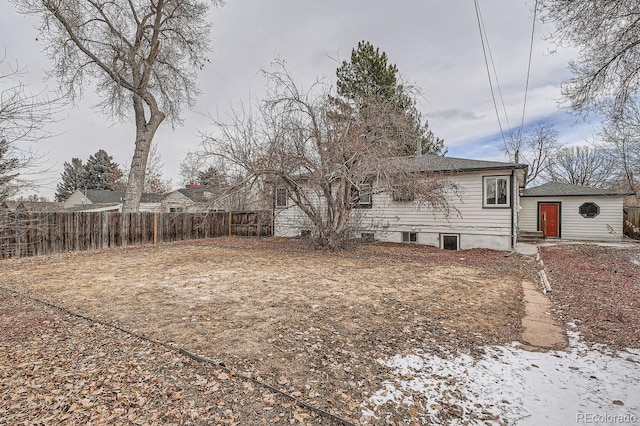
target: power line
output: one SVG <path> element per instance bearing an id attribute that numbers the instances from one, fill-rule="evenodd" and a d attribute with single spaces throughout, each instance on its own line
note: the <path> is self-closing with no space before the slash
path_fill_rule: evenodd
<path id="1" fill-rule="evenodd" d="M 487 54 L 484 37 L 483 35 L 481 19 L 479 7 L 478 0 L 474 0 L 476 16 L 480 35 L 485 64 L 488 78 L 495 111 L 503 141 L 506 145 L 506 140 L 503 129 L 499 114 L 492 81 Z"/>
<path id="2" fill-rule="evenodd" d="M 495 62 L 493 58 L 488 37 L 486 32 L 486 28 L 482 14 L 478 2 L 478 11 L 482 28 L 482 31 L 484 35 L 484 38 L 486 41 L 487 50 L 489 54 L 489 59 L 493 70 L 493 74 L 495 79 L 496 85 L 502 106 L 503 111 L 505 116 L 505 119 L 509 133 L 511 132 L 511 127 L 505 105 L 495 65 Z"/>
<path id="3" fill-rule="evenodd" d="M 526 107 L 527 101 L 528 89 L 530 77 L 530 73 L 532 60 L 532 55 L 534 40 L 535 28 L 537 16 L 538 6 L 538 0 L 535 0 L 533 20 L 531 33 L 530 48 L 528 62 L 526 82 L 525 89 L 523 107 L 522 114 L 521 123 L 518 135 L 518 139 L 520 139 L 522 135 L 523 130 Z"/>

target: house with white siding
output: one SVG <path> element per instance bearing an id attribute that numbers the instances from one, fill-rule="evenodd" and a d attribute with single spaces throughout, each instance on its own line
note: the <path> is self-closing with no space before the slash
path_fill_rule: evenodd
<path id="1" fill-rule="evenodd" d="M 450 180 L 459 187 L 458 195 L 452 195 L 449 201 L 451 208 L 448 215 L 425 206 L 421 206 L 410 200 L 405 200 L 387 192 L 376 192 L 374 183 L 370 194 L 361 196 L 359 208 L 353 212 L 353 220 L 359 221 L 360 236 L 382 241 L 419 243 L 447 249 L 491 248 L 501 250 L 512 250 L 516 245 L 519 205 L 519 192 L 524 186 L 528 166 L 522 164 L 464 159 L 431 155 L 423 155 L 414 157 L 416 169 L 416 179 L 428 178 L 428 174 L 437 174 Z M 285 188 L 276 188 L 274 208 L 274 235 L 292 237 L 308 234 L 311 230 L 311 225 L 297 206 L 289 199 Z"/>
<path id="2" fill-rule="evenodd" d="M 519 217 L 519 231 L 540 231 L 545 238 L 569 240 L 621 241 L 623 237 L 623 202 L 628 193 L 553 182 L 549 182 L 540 186 L 524 189 L 520 195 L 521 211 Z"/>
<path id="3" fill-rule="evenodd" d="M 361 235 L 353 236 L 385 241 L 424 244 L 447 249 L 487 248 L 501 250 L 513 250 L 517 242 L 519 233 L 535 233 L 546 239 L 608 241 L 620 241 L 623 237 L 623 203 L 626 193 L 554 182 L 525 189 L 527 166 L 522 164 L 465 159 L 430 155 L 415 156 L 419 179 L 421 174 L 437 173 L 455 183 L 460 189 L 458 196 L 452 194 L 449 202 L 452 208 L 448 215 L 407 200 L 398 199 L 388 192 L 376 192 L 375 189 L 361 197 L 359 206 L 353 213 L 353 220 L 357 220 Z M 300 209 L 289 200 L 286 188 L 276 188 L 274 204 L 274 235 L 292 237 L 308 235 L 313 227 Z"/>
<path id="4" fill-rule="evenodd" d="M 64 210 L 83 211 L 89 212 L 94 211 L 122 211 L 124 192 L 118 191 L 90 189 L 84 190 L 77 189 L 69 197 L 63 204 Z M 139 212 L 161 212 L 161 206 L 162 196 L 157 194 L 143 193 L 141 198 Z"/>

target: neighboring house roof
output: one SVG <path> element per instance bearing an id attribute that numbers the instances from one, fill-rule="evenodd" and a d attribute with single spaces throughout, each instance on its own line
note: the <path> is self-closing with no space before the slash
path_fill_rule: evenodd
<path id="1" fill-rule="evenodd" d="M 101 203 L 81 204 L 77 204 L 70 207 L 65 208 L 65 211 L 73 212 L 92 211 L 118 211 L 120 208 L 120 202 L 116 203 Z"/>
<path id="2" fill-rule="evenodd" d="M 41 212 L 58 211 L 62 209 L 62 203 L 54 202 L 49 202 L 21 201 L 16 208 L 16 210 L 28 211 L 33 212 Z"/>
<path id="3" fill-rule="evenodd" d="M 178 192 L 187 198 L 197 203 L 200 202 L 209 202 L 214 195 L 214 193 L 210 189 L 204 188 L 180 188 L 174 192 Z M 165 194 L 165 197 L 169 194 Z"/>
<path id="4" fill-rule="evenodd" d="M 19 204 L 19 202 L 17 201 L 5 200 L 4 202 L 0 203 L 0 209 L 4 210 L 15 211 Z"/>
<path id="5" fill-rule="evenodd" d="M 100 190 L 91 189 L 87 190 L 79 190 L 92 203 L 120 203 L 124 197 L 125 193 L 120 191 Z M 157 194 L 143 193 L 141 199 L 141 203 L 158 203 L 162 201 L 162 196 Z"/>
<path id="6" fill-rule="evenodd" d="M 413 157 L 414 163 L 419 170 L 424 172 L 431 171 L 449 171 L 449 172 L 490 170 L 507 169 L 527 169 L 528 166 L 524 164 L 503 162 L 479 160 L 466 159 L 428 154 Z"/>
<path id="7" fill-rule="evenodd" d="M 557 182 L 550 182 L 539 186 L 530 188 L 523 189 L 521 196 L 526 197 L 559 196 L 611 196 L 620 195 L 618 196 L 628 195 L 627 193 L 613 190 L 588 187 L 584 186 L 568 184 Z"/>

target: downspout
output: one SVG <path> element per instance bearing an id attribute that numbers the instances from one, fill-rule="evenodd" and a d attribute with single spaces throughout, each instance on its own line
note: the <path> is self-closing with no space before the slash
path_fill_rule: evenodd
<path id="1" fill-rule="evenodd" d="M 518 192 L 515 184 L 515 169 L 512 168 L 511 176 L 510 179 L 510 183 L 512 192 L 511 213 L 511 250 L 515 250 L 516 239 L 515 232 L 515 211 L 517 198 L 516 195 Z"/>

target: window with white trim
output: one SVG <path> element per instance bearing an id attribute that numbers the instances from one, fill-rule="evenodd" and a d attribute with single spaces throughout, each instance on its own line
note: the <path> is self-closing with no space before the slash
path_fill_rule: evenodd
<path id="1" fill-rule="evenodd" d="M 399 202 L 403 202 L 414 201 L 416 197 L 415 191 L 410 186 L 406 185 L 398 185 L 393 189 L 392 193 L 392 197 L 393 201 Z"/>
<path id="2" fill-rule="evenodd" d="M 459 250 L 459 238 L 460 238 L 459 234 L 441 234 L 441 248 L 445 250 Z"/>
<path id="3" fill-rule="evenodd" d="M 417 241 L 417 232 L 402 232 L 402 242 L 409 242 L 416 243 Z"/>
<path id="4" fill-rule="evenodd" d="M 371 208 L 373 203 L 372 190 L 371 184 L 367 183 L 361 183 L 356 191 L 357 191 L 357 196 L 358 200 L 355 208 Z"/>
<path id="5" fill-rule="evenodd" d="M 600 211 L 600 208 L 596 203 L 592 202 L 587 202 L 582 204 L 579 208 L 579 214 L 584 217 L 587 218 L 593 218 L 599 215 Z"/>
<path id="6" fill-rule="evenodd" d="M 277 187 L 275 193 L 275 207 L 287 207 L 288 196 L 288 192 L 286 187 Z"/>
<path id="7" fill-rule="evenodd" d="M 510 199 L 509 176 L 491 176 L 489 177 L 484 177 L 484 207 L 510 207 Z"/>

